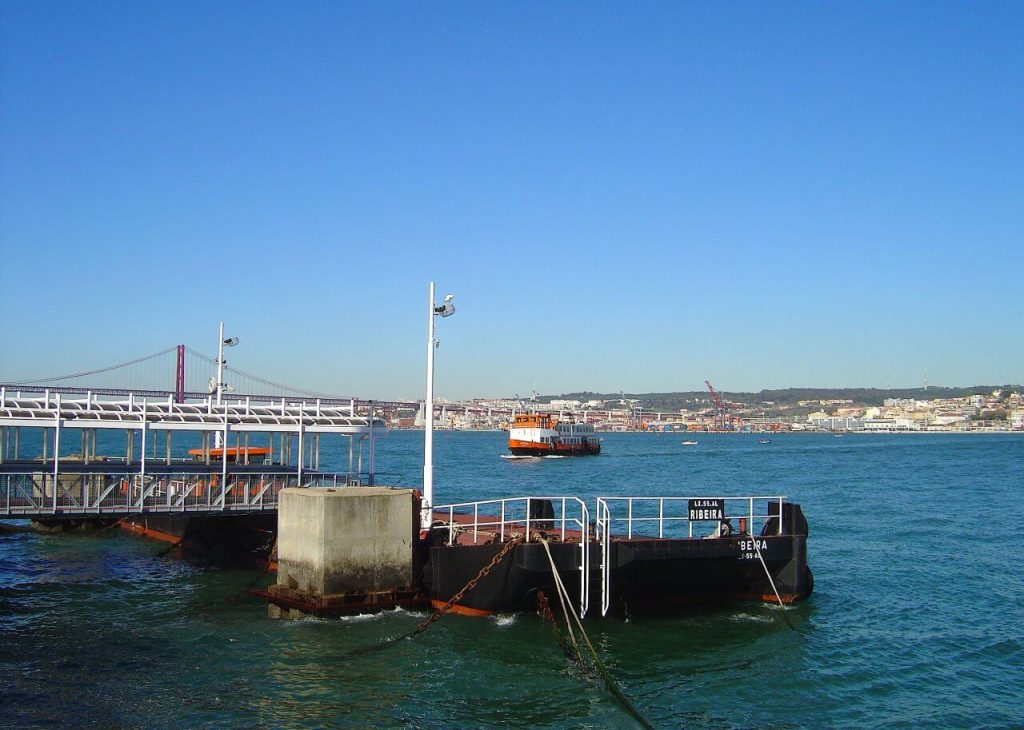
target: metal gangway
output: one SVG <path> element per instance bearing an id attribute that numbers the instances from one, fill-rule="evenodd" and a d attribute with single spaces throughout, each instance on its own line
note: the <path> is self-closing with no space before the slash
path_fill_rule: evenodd
<path id="1" fill-rule="evenodd" d="M 354 402 L 344 405 L 312 399 L 283 399 L 269 404 L 248 399 L 221 400 L 213 396 L 179 403 L 173 396 L 112 398 L 87 391 L 75 397 L 61 391 L 29 397 L 0 388 L 0 517 L 115 517 L 160 512 L 238 513 L 276 511 L 279 491 L 287 487 L 332 487 L 375 482 L 375 440 L 386 435 L 386 424 L 374 414 L 373 404 L 358 410 Z M 332 434 L 348 439 L 349 469 L 344 472 L 327 472 L 319 469 L 321 438 Z M 123 454 L 98 453 L 97 433 L 125 432 Z M 188 439 L 198 446 L 183 454 L 181 447 L 174 449 L 174 437 Z M 368 445 L 368 468 L 364 470 L 364 445 Z M 35 445 L 35 453 L 26 453 L 29 440 Z"/>

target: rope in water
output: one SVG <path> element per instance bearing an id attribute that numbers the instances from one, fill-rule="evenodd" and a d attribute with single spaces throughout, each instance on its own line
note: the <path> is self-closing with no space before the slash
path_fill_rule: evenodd
<path id="1" fill-rule="evenodd" d="M 573 619 L 590 653 L 589 662 L 601 677 L 607 689 L 627 713 L 643 727 L 649 730 L 653 730 L 653 726 L 644 718 L 616 684 L 593 645 L 572 605 L 571 600 L 559 574 L 549 547 L 547 539 L 540 539 L 550 563 L 553 577 L 566 617 L 566 624 L 571 627 L 569 616 Z M 577 660 L 582 666 L 586 666 L 588 659 L 577 647 Z"/>

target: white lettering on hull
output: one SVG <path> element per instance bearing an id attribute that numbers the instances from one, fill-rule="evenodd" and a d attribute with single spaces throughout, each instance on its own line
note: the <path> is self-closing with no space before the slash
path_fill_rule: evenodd
<path id="1" fill-rule="evenodd" d="M 740 559 L 758 559 L 758 550 L 763 551 L 767 549 L 767 541 L 763 539 L 753 538 L 740 540 L 738 545 L 740 549 Z"/>

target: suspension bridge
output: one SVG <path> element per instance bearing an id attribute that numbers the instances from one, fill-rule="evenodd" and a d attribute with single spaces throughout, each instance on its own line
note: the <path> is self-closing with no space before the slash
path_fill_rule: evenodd
<path id="1" fill-rule="evenodd" d="M 374 444 L 386 432 L 385 415 L 390 410 L 418 410 L 419 402 L 373 400 L 322 393 L 287 385 L 226 365 L 221 353 L 215 358 L 181 345 L 110 366 L 62 375 L 0 383 L 0 518 L 66 519 L 127 518 L 150 515 L 241 515 L 276 511 L 278 494 L 285 487 L 374 484 L 375 475 Z M 342 455 L 347 447 L 348 467 L 345 471 L 321 471 L 321 439 L 339 436 Z M 336 461 L 339 440 L 332 442 Z"/>
<path id="2" fill-rule="evenodd" d="M 214 392 L 217 381 L 217 358 L 180 344 L 154 353 L 108 366 L 62 375 L 0 382 L 0 387 L 11 393 L 93 394 L 99 396 L 162 398 L 172 396 L 177 403 L 206 398 Z M 366 409 L 371 402 L 379 409 L 416 409 L 422 404 L 418 401 L 373 400 L 320 392 L 280 383 L 225 364 L 223 366 L 224 377 L 230 384 L 224 394 L 231 399 L 270 402 L 301 400 L 307 401 L 320 400 L 322 404 L 339 405 L 347 404 Z"/>

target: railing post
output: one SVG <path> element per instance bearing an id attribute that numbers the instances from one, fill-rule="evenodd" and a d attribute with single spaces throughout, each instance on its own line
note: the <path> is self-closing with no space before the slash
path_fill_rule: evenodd
<path id="1" fill-rule="evenodd" d="M 630 540 L 632 537 L 632 525 L 633 503 L 633 498 L 629 496 L 628 501 L 628 508 L 627 512 L 628 516 L 627 529 L 627 536 Z"/>
<path id="2" fill-rule="evenodd" d="M 531 498 L 527 497 L 526 500 L 526 531 L 525 542 L 529 543 L 530 539 L 530 522 L 531 512 L 530 508 L 531 504 Z"/>
<path id="3" fill-rule="evenodd" d="M 580 618 L 584 617 L 589 607 L 589 587 L 590 583 L 589 560 L 589 514 L 585 503 L 578 498 L 574 498 L 579 509 L 581 528 L 581 558 L 580 563 L 581 577 Z M 565 508 L 565 498 L 563 498 L 563 516 Z"/>
<path id="4" fill-rule="evenodd" d="M 664 507 L 664 497 L 659 498 L 659 539 L 664 537 L 663 533 Z"/>
<path id="5" fill-rule="evenodd" d="M 61 420 L 60 407 L 61 395 L 57 392 L 55 402 L 55 409 L 56 417 L 54 439 L 54 457 L 53 480 L 53 494 L 52 507 L 55 514 L 57 510 L 57 493 L 59 481 L 59 448 Z"/>
<path id="6" fill-rule="evenodd" d="M 147 408 L 147 401 L 143 398 L 142 408 L 141 431 L 140 473 L 140 490 L 139 511 L 143 509 L 146 492 L 145 482 L 147 434 L 148 431 L 146 414 Z"/>

